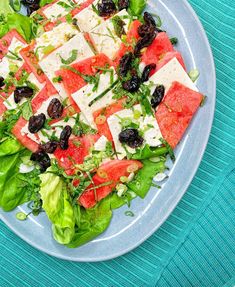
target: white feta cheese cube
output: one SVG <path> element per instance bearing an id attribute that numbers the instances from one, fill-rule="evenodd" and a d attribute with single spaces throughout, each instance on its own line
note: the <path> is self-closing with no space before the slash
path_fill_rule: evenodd
<path id="1" fill-rule="evenodd" d="M 73 37 L 78 34 L 79 34 L 79 31 L 72 25 L 66 22 L 55 27 L 51 30 L 42 34 L 42 35 L 37 38 L 36 37 L 36 42 L 34 50 L 40 62 L 44 57 L 46 57 L 56 49 L 62 45 L 67 42 Z"/>
<path id="2" fill-rule="evenodd" d="M 121 43 L 122 43 L 120 38 L 116 35 L 113 23 L 112 22 L 112 18 L 106 21 L 92 30 L 90 33 L 92 39 L 95 46 L 95 47 L 99 53 L 103 53 L 107 55 L 109 58 L 114 59 L 115 56 L 120 47 Z M 124 10 L 120 11 L 122 12 L 117 13 L 114 17 L 117 16 L 121 17 L 121 18 L 126 24 L 126 29 L 127 31 L 129 25 L 130 19 L 128 13 Z"/>
<path id="3" fill-rule="evenodd" d="M 154 91 L 157 85 L 163 85 L 165 88 L 165 92 L 167 92 L 171 86 L 174 81 L 178 81 L 178 82 L 195 91 L 199 91 L 195 85 L 189 77 L 177 59 L 178 58 L 174 58 L 166 64 L 149 79 L 149 83 L 152 83 L 151 88 L 151 92 L 155 92 Z"/>
<path id="4" fill-rule="evenodd" d="M 94 55 L 90 47 L 87 42 L 84 38 L 82 34 L 78 34 L 75 36 L 66 43 L 64 45 L 53 52 L 47 57 L 40 62 L 39 63 L 39 64 L 56 89 L 63 98 L 67 98 L 67 94 L 62 84 L 58 83 L 53 83 L 53 79 L 55 76 L 55 71 L 57 71 L 60 69 L 61 65 L 63 65 L 61 61 L 61 57 L 64 59 L 68 59 L 71 55 L 72 50 L 77 50 L 77 59 L 73 62 L 76 62 L 81 61 Z"/>
<path id="5" fill-rule="evenodd" d="M 106 137 L 102 135 L 95 143 L 94 146 L 94 150 L 99 151 L 104 151 L 106 150 L 106 146 L 108 142 L 108 139 Z"/>
<path id="6" fill-rule="evenodd" d="M 93 112 L 110 104 L 116 101 L 112 99 L 113 95 L 112 91 L 110 91 L 101 98 L 95 102 L 90 106 L 89 104 L 98 97 L 106 90 L 108 89 L 117 78 L 117 74 L 116 74 L 114 69 L 112 68 L 111 67 L 112 72 L 107 72 L 100 74 L 99 82 L 96 91 L 93 92 L 94 85 L 92 84 L 88 84 L 73 94 L 72 95 L 72 96 L 74 100 L 81 110 L 81 111 L 83 115 L 86 119 L 89 124 L 90 125 L 94 128 L 96 128 L 96 125 L 93 118 Z"/>
<path id="7" fill-rule="evenodd" d="M 64 16 L 69 13 L 69 11 L 73 9 L 74 1 L 72 0 L 59 0 L 53 4 L 48 6 L 47 8 L 43 9 L 43 12 L 47 19 L 51 21 L 52 22 L 57 20 L 57 18 L 60 18 Z"/>

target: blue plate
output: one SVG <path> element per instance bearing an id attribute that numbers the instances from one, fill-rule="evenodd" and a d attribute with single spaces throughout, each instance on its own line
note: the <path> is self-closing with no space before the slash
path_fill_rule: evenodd
<path id="1" fill-rule="evenodd" d="M 197 84 L 200 91 L 208 97 L 206 105 L 198 111 L 184 137 L 181 143 L 176 150 L 176 163 L 171 167 L 168 180 L 163 183 L 161 189 L 152 188 L 144 200 L 138 198 L 133 201 L 131 207 L 131 211 L 136 215 L 130 218 L 123 213 L 129 209 L 125 206 L 115 211 L 110 225 L 106 232 L 94 240 L 81 247 L 74 249 L 69 249 L 56 243 L 51 234 L 51 225 L 44 213 L 38 217 L 30 216 L 28 221 L 22 222 L 18 221 L 15 217 L 16 213 L 20 211 L 27 211 L 26 206 L 22 206 L 11 212 L 7 213 L 0 211 L 1 219 L 19 236 L 24 240 L 33 246 L 53 256 L 68 260 L 88 262 L 91 261 L 99 261 L 111 259 L 126 253 L 138 246 L 156 231 L 167 218 L 173 210 L 186 191 L 194 176 L 198 168 L 207 144 L 212 124 L 214 113 L 216 93 L 216 88 L 215 69 L 211 50 L 205 33 L 202 26 L 194 12 L 186 0 L 177 1 L 167 0 L 153 0 L 149 2 L 148 10 L 159 15 L 163 21 L 163 27 L 171 37 L 176 37 L 180 40 L 177 47 L 183 55 L 188 70 L 198 67 L 200 73 L 200 77 Z"/>

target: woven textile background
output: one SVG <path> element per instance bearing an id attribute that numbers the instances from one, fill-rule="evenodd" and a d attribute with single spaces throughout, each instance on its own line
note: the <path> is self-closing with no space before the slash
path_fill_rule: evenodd
<path id="1" fill-rule="evenodd" d="M 200 18 L 206 31 L 213 50 L 217 71 L 217 103 L 214 123 L 209 143 L 201 165 L 188 191 L 168 220 L 158 231 L 139 247 L 126 255 L 110 261 L 98 263 L 76 263 L 59 260 L 44 254 L 28 245 L 11 232 L 4 224 L 0 221 L 0 287 L 15 286 L 13 287 L 69 286 L 83 287 L 90 286 L 120 286 L 125 287 L 140 286 L 155 287 L 176 286 L 210 287 L 235 286 L 235 151 L 235 31 L 235 0 L 189 0 Z"/>

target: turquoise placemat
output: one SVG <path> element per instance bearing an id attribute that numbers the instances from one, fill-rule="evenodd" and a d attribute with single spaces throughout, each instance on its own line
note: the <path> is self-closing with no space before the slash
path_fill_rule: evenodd
<path id="1" fill-rule="evenodd" d="M 207 33 L 213 49 L 217 70 L 217 104 L 214 123 L 209 143 L 199 170 L 186 194 L 168 220 L 155 234 L 139 247 L 126 255 L 111 261 L 98 263 L 76 263 L 59 260 L 44 254 L 28 245 L 12 233 L 4 224 L 0 221 L 0 287 L 47 286 L 95 286 L 138 286 L 162 286 L 225 287 L 235 287 L 235 142 L 235 59 L 235 0 L 191 0 L 190 2 L 199 16 Z"/>

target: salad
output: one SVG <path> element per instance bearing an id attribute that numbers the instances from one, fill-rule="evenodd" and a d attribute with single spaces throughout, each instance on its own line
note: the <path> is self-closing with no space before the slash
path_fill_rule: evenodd
<path id="1" fill-rule="evenodd" d="M 162 27 L 161 18 L 144 11 L 146 4 L 145 0 L 20 0 L 5 0 L 0 3 L 0 157 L 0 207 L 5 211 L 12 211 L 19 205 L 27 203 L 29 210 L 28 214 L 19 212 L 15 215 L 20 221 L 45 212 L 52 224 L 53 237 L 59 243 L 71 248 L 77 247 L 91 240 L 106 230 L 110 223 L 114 209 L 128 204 L 137 197 L 144 198 L 152 185 L 160 188 L 158 183 L 166 178 L 167 162 L 168 157 L 174 161 L 174 149 L 179 143 L 197 110 L 204 102 L 205 97 L 198 90 L 194 83 L 199 75 L 197 69 L 187 73 L 182 55 L 176 49 L 178 38 L 170 38 Z M 23 4 L 28 16 L 18 14 Z M 130 209 L 126 215 L 134 216 Z"/>

